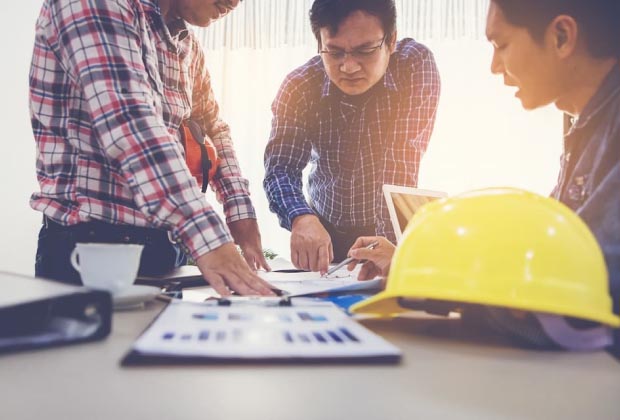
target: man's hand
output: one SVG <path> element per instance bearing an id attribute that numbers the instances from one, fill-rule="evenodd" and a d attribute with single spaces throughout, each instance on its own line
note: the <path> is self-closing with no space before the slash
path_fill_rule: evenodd
<path id="1" fill-rule="evenodd" d="M 244 219 L 232 222 L 228 225 L 230 231 L 236 244 L 240 246 L 244 257 L 247 263 L 252 270 L 257 270 L 263 268 L 267 271 L 272 270 L 266 261 L 263 253 L 261 241 L 261 237 L 256 219 L 249 219 Z"/>
<path id="2" fill-rule="evenodd" d="M 333 250 L 330 236 L 319 220 L 315 215 L 303 215 L 295 218 L 292 225 L 291 246 L 291 256 L 292 262 L 297 268 L 317 272 L 323 274 L 327 272 L 329 264 L 333 258 Z"/>
<path id="3" fill-rule="evenodd" d="M 392 257 L 395 251 L 395 246 L 384 237 L 360 237 L 354 243 L 348 253 L 349 256 L 356 259 L 346 267 L 351 272 L 360 261 L 365 260 L 358 276 L 358 280 L 369 280 L 379 276 L 386 278 L 389 272 Z M 372 249 L 365 248 L 373 242 L 378 242 L 378 245 Z"/>
<path id="4" fill-rule="evenodd" d="M 248 266 L 232 243 L 228 243 L 200 257 L 196 262 L 198 267 L 205 278 L 208 282 L 222 297 L 231 295 L 231 290 L 243 295 L 254 295 L 275 296 L 270 285 L 255 274 Z"/>

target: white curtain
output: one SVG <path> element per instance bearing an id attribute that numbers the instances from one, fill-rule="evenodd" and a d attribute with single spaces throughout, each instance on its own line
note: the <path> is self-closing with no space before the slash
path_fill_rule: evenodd
<path id="1" fill-rule="evenodd" d="M 523 111 L 512 90 L 502 85 L 502 77 L 490 74 L 491 48 L 484 34 L 488 0 L 397 0 L 399 38 L 411 36 L 428 46 L 434 53 L 442 80 L 442 91 L 435 128 L 428 151 L 423 158 L 419 182 L 421 188 L 444 190 L 452 194 L 475 188 L 500 185 L 521 187 L 544 194 L 549 193 L 557 177 L 562 140 L 562 118 L 559 112 L 551 108 L 528 113 Z M 257 209 L 264 245 L 285 257 L 289 257 L 289 234 L 278 226 L 276 217 L 270 212 L 262 189 L 264 148 L 269 136 L 271 117 L 270 105 L 285 75 L 316 54 L 316 43 L 310 29 L 308 14 L 312 0 L 245 0 L 240 7 L 224 19 L 199 32 L 205 47 L 216 94 L 222 109 L 222 116 L 230 124 L 242 169 L 250 181 L 253 200 Z"/>
<path id="2" fill-rule="evenodd" d="M 248 0 L 241 3 L 238 9 L 221 21 L 208 28 L 199 30 L 205 48 L 212 49 L 227 48 L 231 49 L 244 48 L 262 49 L 313 45 L 315 40 L 310 28 L 308 16 L 313 0 Z M 396 0 L 397 14 L 397 28 L 400 33 L 405 33 L 417 39 L 430 40 L 479 39 L 484 33 L 485 18 L 489 0 Z"/>

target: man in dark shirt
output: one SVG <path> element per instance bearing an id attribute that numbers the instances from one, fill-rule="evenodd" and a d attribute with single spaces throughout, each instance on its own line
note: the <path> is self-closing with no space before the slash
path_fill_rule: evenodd
<path id="1" fill-rule="evenodd" d="M 620 3 L 616 0 L 575 0 L 565 1 L 553 0 L 516 2 L 505 0 L 493 0 L 490 6 L 487 35 L 495 50 L 492 65 L 493 73 L 503 75 L 505 85 L 518 87 L 516 94 L 525 109 L 534 109 L 552 103 L 559 109 L 570 115 L 574 123 L 565 137 L 565 146 L 558 183 L 551 195 L 578 213 L 593 231 L 605 255 L 610 278 L 610 287 L 617 313 L 620 294 L 620 31 Z"/>
<path id="2" fill-rule="evenodd" d="M 278 214 L 281 226 L 291 231 L 291 260 L 299 268 L 325 272 L 330 261 L 344 259 L 349 248 L 358 236 L 379 234 L 394 239 L 381 190 L 383 184 L 417 186 L 420 160 L 426 149 L 433 128 L 440 89 L 439 77 L 432 54 L 427 48 L 411 39 L 397 40 L 394 0 L 315 0 L 310 13 L 312 28 L 319 45 L 319 55 L 287 76 L 273 104 L 272 132 L 265 153 L 266 175 L 264 185 L 272 211 Z M 303 195 L 302 171 L 309 163 L 313 164 L 308 183 L 309 203 Z"/>
<path id="3" fill-rule="evenodd" d="M 517 87 L 516 97 L 520 99 L 524 108 L 533 109 L 553 103 L 557 108 L 571 116 L 573 124 L 566 136 L 560 175 L 552 196 L 574 210 L 587 224 L 595 236 L 604 254 L 609 276 L 609 290 L 616 315 L 620 305 L 620 24 L 620 1 L 613 0 L 491 0 L 488 14 L 487 36 L 494 48 L 491 72 L 503 76 L 505 85 Z M 541 314 L 518 314 L 502 308 L 486 308 L 483 317 L 488 325 L 529 345 L 545 348 L 561 348 L 573 350 L 592 350 L 611 345 L 611 332 L 607 328 L 580 320 Z M 355 259 L 368 261 L 361 272 L 361 278 L 370 278 L 376 275 L 387 276 L 394 248 L 386 239 L 367 237 L 358 239 L 350 253 Z M 380 243 L 372 250 L 363 249 L 366 244 L 376 241 Z"/>

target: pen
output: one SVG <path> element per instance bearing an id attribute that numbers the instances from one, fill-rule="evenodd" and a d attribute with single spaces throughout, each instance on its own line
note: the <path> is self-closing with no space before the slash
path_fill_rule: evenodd
<path id="1" fill-rule="evenodd" d="M 347 265 L 355 260 L 355 258 L 351 257 L 349 257 L 344 260 L 328 270 L 322 277 L 325 277 L 331 275 L 344 266 Z M 366 246 L 365 248 L 371 250 L 378 246 L 379 242 L 375 241 Z"/>

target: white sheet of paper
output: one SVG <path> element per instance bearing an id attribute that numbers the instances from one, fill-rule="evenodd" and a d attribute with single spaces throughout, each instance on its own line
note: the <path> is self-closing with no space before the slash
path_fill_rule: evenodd
<path id="1" fill-rule="evenodd" d="M 183 289 L 183 301 L 190 302 L 199 303 L 203 302 L 208 299 L 213 298 L 218 298 L 221 296 L 213 288 L 209 286 L 204 287 L 188 288 Z"/>
<path id="2" fill-rule="evenodd" d="M 271 271 L 272 272 L 258 271 L 259 276 L 277 288 L 284 291 L 288 296 L 299 296 L 329 292 L 349 292 L 378 289 L 382 285 L 379 278 L 368 281 L 357 281 L 360 265 L 354 270 L 350 272 L 344 267 L 328 277 L 324 278 L 317 272 L 299 272 L 295 273 Z M 211 297 L 220 297 L 211 287 L 199 287 L 197 288 L 186 288 L 183 293 L 183 300 L 194 302 L 202 302 Z M 202 275 L 197 267 L 188 265 L 177 268 L 168 274 L 148 279 L 159 279 L 163 280 L 184 278 Z M 292 263 L 283 258 L 277 258 L 271 261 L 272 270 L 287 270 L 294 269 Z"/>
<path id="3" fill-rule="evenodd" d="M 218 306 L 216 302 L 202 303 L 172 302 L 136 342 L 133 348 L 147 355 L 191 356 L 227 359 L 294 358 L 335 358 L 400 356 L 400 350 L 351 319 L 330 302 L 304 302 L 294 298 L 292 306 L 265 305 L 257 301 L 235 302 L 230 306 Z"/>
<path id="4" fill-rule="evenodd" d="M 301 280 L 293 276 L 298 273 L 286 273 L 290 277 L 290 281 L 285 279 L 281 280 L 273 280 L 269 283 L 286 293 L 285 294 L 292 297 L 299 296 L 303 296 L 328 292 L 334 293 L 337 292 L 354 292 L 368 290 L 375 290 L 381 288 L 381 280 L 379 278 L 367 281 L 360 281 L 348 279 L 329 279 Z M 203 302 L 210 298 L 217 298 L 221 296 L 211 287 L 190 288 L 183 289 L 183 301 L 194 302 Z"/>
<path id="5" fill-rule="evenodd" d="M 329 292 L 337 292 L 356 291 L 377 289 L 381 287 L 381 279 L 379 278 L 367 281 L 358 281 L 357 278 L 360 267 L 359 265 L 356 269 L 350 272 L 344 267 L 334 273 L 328 277 L 321 277 L 320 273 L 316 272 L 285 273 L 279 272 L 259 272 L 259 276 L 288 295 L 293 296 L 299 296 Z"/>

